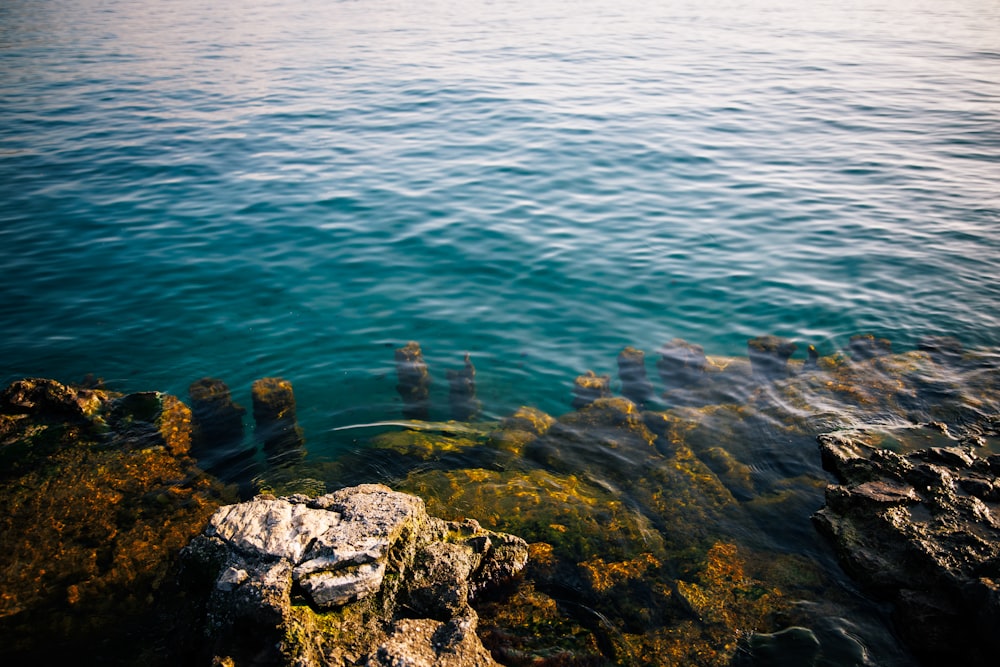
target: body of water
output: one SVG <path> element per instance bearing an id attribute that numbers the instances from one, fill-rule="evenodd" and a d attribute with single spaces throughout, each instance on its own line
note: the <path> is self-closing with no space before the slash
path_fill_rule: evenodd
<path id="1" fill-rule="evenodd" d="M 1000 344 L 1000 5 L 989 0 L 872 2 L 823 0 L 454 2 L 334 1 L 163 2 L 9 0 L 0 7 L 0 372 L 5 381 L 32 375 L 77 382 L 90 372 L 122 391 L 158 389 L 186 397 L 189 383 L 205 375 L 223 378 L 245 405 L 253 379 L 279 375 L 293 382 L 310 453 L 331 456 L 355 446 L 355 436 L 339 427 L 400 418 L 393 350 L 413 339 L 421 344 L 434 380 L 432 418 L 447 419 L 447 371 L 471 353 L 486 418 L 499 418 L 527 404 L 557 415 L 569 409 L 573 379 L 587 369 L 613 374 L 617 352 L 629 344 L 651 353 L 675 336 L 701 345 L 711 355 L 745 355 L 748 338 L 775 333 L 834 354 L 859 332 L 890 338 L 896 350 L 912 349 L 924 335 L 952 335 L 972 349 Z"/>

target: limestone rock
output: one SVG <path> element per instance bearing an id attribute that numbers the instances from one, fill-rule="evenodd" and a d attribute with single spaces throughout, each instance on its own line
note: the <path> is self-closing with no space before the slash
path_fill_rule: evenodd
<path id="1" fill-rule="evenodd" d="M 268 645 L 280 647 L 268 664 L 302 665 L 381 664 L 440 665 L 494 665 L 475 633 L 476 615 L 468 601 L 480 591 L 514 578 L 527 563 L 527 544 L 516 537 L 484 530 L 475 521 L 448 522 L 428 516 L 422 500 L 373 483 L 340 490 L 313 499 L 305 496 L 263 497 L 218 509 L 204 532 L 185 549 L 184 557 L 191 567 L 214 571 L 207 622 L 216 658 L 230 658 L 240 665 L 241 639 L 249 627 L 255 635 L 273 637 Z"/>

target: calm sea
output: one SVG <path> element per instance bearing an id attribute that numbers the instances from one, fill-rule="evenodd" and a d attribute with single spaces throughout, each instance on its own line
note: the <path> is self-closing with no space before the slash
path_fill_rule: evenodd
<path id="1" fill-rule="evenodd" d="M 630 344 L 650 353 L 675 336 L 703 345 L 710 355 L 744 355 L 748 337 L 775 333 L 834 353 L 858 332 L 887 337 L 902 351 L 930 333 L 954 336 L 970 347 L 1000 345 L 1000 4 L 992 0 L 537 1 L 242 1 L 4 0 L 0 13 L 0 380 L 39 375 L 74 382 L 91 372 L 119 391 L 162 389 L 186 398 L 188 383 L 207 375 L 224 379 L 245 405 L 253 379 L 280 375 L 293 382 L 310 452 L 331 455 L 354 445 L 351 432 L 334 428 L 399 418 L 393 350 L 411 340 L 420 342 L 435 380 L 433 418 L 447 418 L 447 372 L 471 353 L 487 418 L 503 416 L 525 403 L 558 415 L 569 409 L 572 379 L 587 369 L 613 374 L 617 351 Z"/>

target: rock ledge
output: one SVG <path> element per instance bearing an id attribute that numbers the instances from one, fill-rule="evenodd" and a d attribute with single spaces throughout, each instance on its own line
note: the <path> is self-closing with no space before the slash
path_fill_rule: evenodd
<path id="1" fill-rule="evenodd" d="M 527 544 L 518 537 L 484 530 L 475 521 L 447 522 L 427 515 L 422 499 L 393 491 L 386 486 L 372 484 L 343 489 L 314 499 L 300 495 L 278 498 L 264 496 L 218 509 L 205 531 L 184 550 L 183 557 L 189 571 L 201 574 L 200 582 L 210 583 L 207 630 L 214 659 L 224 664 L 329 665 L 495 665 L 475 633 L 478 619 L 469 602 L 478 592 L 514 578 L 527 563 Z"/>

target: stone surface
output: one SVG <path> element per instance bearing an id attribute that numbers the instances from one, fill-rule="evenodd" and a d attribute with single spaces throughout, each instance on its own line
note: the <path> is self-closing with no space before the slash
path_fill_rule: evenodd
<path id="1" fill-rule="evenodd" d="M 469 602 L 479 593 L 512 579 L 526 566 L 528 545 L 516 537 L 484 530 L 475 521 L 447 522 L 427 515 L 422 499 L 373 484 L 342 489 L 316 498 L 302 496 L 264 497 L 218 509 L 203 534 L 186 547 L 184 557 L 189 567 L 214 572 L 209 596 L 207 625 L 215 658 L 247 663 L 247 633 L 270 637 L 276 649 L 263 664 L 494 665 L 475 633 L 477 617 Z"/>
<path id="2" fill-rule="evenodd" d="M 288 465 L 300 461 L 305 455 L 305 442 L 303 433 L 297 421 L 296 403 L 292 383 L 282 378 L 271 377 L 256 380 L 252 386 L 253 414 L 256 426 L 256 436 L 261 443 L 269 464 L 274 465 Z"/>
<path id="3" fill-rule="evenodd" d="M 958 446 L 926 448 L 900 453 L 874 447 L 881 439 L 859 432 L 820 437 L 823 465 L 841 481 L 827 488 L 825 507 L 812 517 L 818 530 L 832 541 L 843 567 L 873 594 L 893 602 L 896 628 L 917 654 L 929 664 L 993 665 L 1000 648 L 1000 532 L 1000 512 L 996 475 L 988 458 L 981 458 L 971 449 Z M 929 429 L 913 429 L 921 436 Z"/>
<path id="4" fill-rule="evenodd" d="M 408 419 L 428 420 L 429 416 L 429 395 L 431 380 L 422 353 L 420 346 L 417 342 L 411 341 L 405 346 L 395 351 L 395 358 L 398 381 L 397 390 L 403 401 L 403 416 Z"/>

